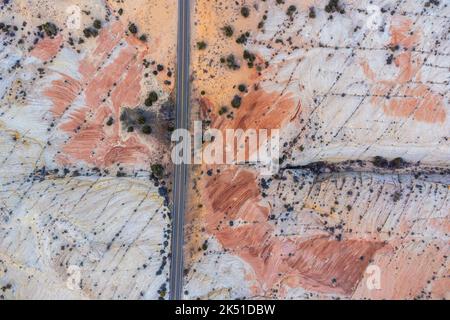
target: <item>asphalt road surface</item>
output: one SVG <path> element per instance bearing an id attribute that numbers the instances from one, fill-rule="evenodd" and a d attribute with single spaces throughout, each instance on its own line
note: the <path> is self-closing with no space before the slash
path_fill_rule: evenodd
<path id="1" fill-rule="evenodd" d="M 187 185 L 188 164 L 175 165 L 174 178 L 172 225 L 171 267 L 170 274 L 170 296 L 172 300 L 181 300 L 183 297 L 183 280 L 184 266 L 183 259 L 184 237 L 184 226 L 185 204 Z M 190 0 L 179 0 L 178 9 L 178 29 L 177 62 L 177 76 L 176 91 L 177 95 L 176 102 L 176 129 L 187 129 L 189 124 L 189 71 L 190 33 Z"/>

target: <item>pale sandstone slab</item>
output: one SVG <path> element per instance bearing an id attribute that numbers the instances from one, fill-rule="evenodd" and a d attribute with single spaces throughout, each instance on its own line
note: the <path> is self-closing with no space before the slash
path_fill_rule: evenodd
<path id="1" fill-rule="evenodd" d="M 152 175 L 151 164 L 168 165 L 169 132 L 173 119 L 173 96 L 175 57 L 176 1 L 70 1 L 13 1 L 1 5 L 0 21 L 5 27 L 0 33 L 0 164 L 0 275 L 1 299 L 155 299 L 168 297 L 169 257 L 170 252 L 169 183 L 160 178 L 168 178 L 170 173 L 156 177 Z M 146 101 L 151 91 L 157 92 L 158 100 L 147 106 Z"/>

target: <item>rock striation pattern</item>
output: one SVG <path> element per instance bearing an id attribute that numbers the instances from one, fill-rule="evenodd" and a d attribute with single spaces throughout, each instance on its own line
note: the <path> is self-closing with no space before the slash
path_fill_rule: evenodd
<path id="1" fill-rule="evenodd" d="M 205 127 L 217 129 L 281 129 L 280 172 L 271 176 L 262 176 L 258 166 L 203 165 L 196 168 L 193 177 L 186 251 L 187 258 L 186 298 L 349 299 L 445 299 L 450 297 L 449 241 L 450 177 L 449 55 L 448 20 L 450 9 L 446 1 L 306 1 L 246 1 L 228 2 L 196 0 L 193 52 L 193 103 Z"/>
<path id="2" fill-rule="evenodd" d="M 170 174 L 168 154 L 170 132 L 173 128 L 173 80 L 175 57 L 176 1 L 99 1 L 70 0 L 64 1 L 19 1 L 3 1 L 0 5 L 0 163 L 0 299 L 146 299 L 167 298 L 170 248 Z"/>
<path id="3" fill-rule="evenodd" d="M 192 120 L 202 119 L 204 129 L 280 129 L 280 172 L 262 176 L 259 165 L 193 165 L 186 229 L 184 298 L 217 299 L 450 299 L 449 236 L 450 230 L 449 55 L 449 1 L 377 0 L 243 0 L 233 1 L 197 0 L 193 3 L 192 48 Z M 116 0 L 16 0 L 0 2 L 0 299 L 163 299 L 168 297 L 171 219 L 170 134 L 174 128 L 174 84 L 177 30 L 177 1 Z M 254 144 L 248 153 L 255 153 L 260 145 Z"/>

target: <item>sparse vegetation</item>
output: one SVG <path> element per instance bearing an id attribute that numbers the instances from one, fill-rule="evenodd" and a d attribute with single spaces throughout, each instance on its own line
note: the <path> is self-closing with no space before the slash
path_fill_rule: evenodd
<path id="1" fill-rule="evenodd" d="M 146 123 L 146 119 L 144 115 L 140 115 L 137 119 L 138 124 L 142 125 Z"/>
<path id="2" fill-rule="evenodd" d="M 395 191 L 393 195 L 392 194 L 392 199 L 394 202 L 398 202 L 401 198 L 402 194 L 400 191 Z"/>
<path id="3" fill-rule="evenodd" d="M 407 164 L 405 160 L 400 157 L 398 157 L 390 161 L 380 156 L 375 156 L 372 162 L 376 167 L 381 168 L 400 169 L 406 166 Z"/>
<path id="4" fill-rule="evenodd" d="M 247 61 L 247 64 L 249 68 L 253 68 L 254 64 L 255 59 L 256 61 L 256 56 L 252 53 L 247 50 L 244 50 L 243 54 L 243 58 Z"/>
<path id="5" fill-rule="evenodd" d="M 94 28 L 90 27 L 89 28 L 85 28 L 83 31 L 84 36 L 87 38 L 93 37 L 97 37 L 98 35 L 98 30 Z"/>
<path id="6" fill-rule="evenodd" d="M 199 50 L 203 50 L 206 49 L 207 45 L 206 42 L 202 41 L 198 42 L 197 43 L 197 47 Z"/>
<path id="7" fill-rule="evenodd" d="M 129 32 L 133 34 L 137 34 L 138 33 L 138 29 L 136 25 L 134 23 L 130 23 L 128 28 Z"/>
<path id="8" fill-rule="evenodd" d="M 250 33 L 248 32 L 244 32 L 246 33 L 242 33 L 236 40 L 236 43 L 241 44 L 246 44 L 250 35 Z"/>
<path id="9" fill-rule="evenodd" d="M 155 91 L 151 91 L 145 101 L 145 105 L 149 107 L 153 105 L 157 100 L 158 102 L 158 95 Z"/>
<path id="10" fill-rule="evenodd" d="M 245 84 L 241 84 L 238 86 L 238 90 L 241 92 L 245 92 L 247 90 L 247 86 Z"/>
<path id="11" fill-rule="evenodd" d="M 287 10 L 287 14 L 288 16 L 292 16 L 297 10 L 296 6 L 294 5 L 290 5 Z"/>
<path id="12" fill-rule="evenodd" d="M 327 13 L 331 13 L 338 12 L 342 14 L 346 13 L 345 12 L 345 10 L 340 6 L 339 1 L 340 0 L 330 0 L 328 4 L 325 6 L 325 10 Z"/>
<path id="13" fill-rule="evenodd" d="M 232 26 L 228 25 L 227 25 L 223 27 L 222 30 L 224 33 L 226 37 L 232 37 L 234 33 L 234 30 Z"/>
<path id="14" fill-rule="evenodd" d="M 39 29 L 43 30 L 47 36 L 52 37 L 56 36 L 58 33 L 58 28 L 54 23 L 48 22 L 39 27 Z"/>
<path id="15" fill-rule="evenodd" d="M 400 157 L 398 157 L 390 161 L 389 165 L 390 167 L 395 169 L 399 169 L 405 166 L 406 164 L 406 162 Z"/>
<path id="16" fill-rule="evenodd" d="M 250 9 L 246 6 L 243 6 L 241 9 L 241 15 L 246 18 L 249 17 L 250 13 Z"/>
<path id="17" fill-rule="evenodd" d="M 221 115 L 222 115 L 228 112 L 228 108 L 225 106 L 223 106 L 219 109 L 218 114 Z"/>
<path id="18" fill-rule="evenodd" d="M 239 108 L 241 106 L 242 98 L 240 96 L 236 95 L 235 95 L 231 102 L 232 107 L 235 108 Z"/>
<path id="19" fill-rule="evenodd" d="M 164 167 L 160 164 L 154 164 L 152 165 L 151 166 L 151 170 L 153 175 L 158 178 L 162 178 L 164 174 Z"/>
<path id="20" fill-rule="evenodd" d="M 142 133 L 147 134 L 145 135 L 150 135 L 152 132 L 152 128 L 148 125 L 146 125 L 142 127 Z"/>
<path id="21" fill-rule="evenodd" d="M 93 24 L 93 27 L 96 29 L 100 29 L 102 28 L 102 24 L 100 20 L 96 19 Z"/>
<path id="22" fill-rule="evenodd" d="M 380 168 L 384 168 L 388 167 L 389 163 L 386 159 L 380 156 L 376 156 L 375 158 L 374 156 L 373 162 L 372 160 L 373 165 Z"/>
<path id="23" fill-rule="evenodd" d="M 236 70 L 240 68 L 240 65 L 237 63 L 235 58 L 233 54 L 231 54 L 226 57 L 227 58 L 222 58 L 221 61 L 222 63 L 226 63 L 227 67 L 233 70 Z"/>

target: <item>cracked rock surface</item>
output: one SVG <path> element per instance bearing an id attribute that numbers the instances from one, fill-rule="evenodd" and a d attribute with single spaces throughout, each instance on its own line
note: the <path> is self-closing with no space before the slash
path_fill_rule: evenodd
<path id="1" fill-rule="evenodd" d="M 185 231 L 184 298 L 210 299 L 450 299 L 449 241 L 450 213 L 449 18 L 449 1 L 379 0 L 297 0 L 235 1 L 195 0 L 192 12 L 191 75 L 192 119 L 202 120 L 204 129 L 280 129 L 280 171 L 264 176 L 259 165 L 192 165 Z M 174 128 L 177 1 L 117 0 L 13 0 L 0 3 L 0 299 L 163 299 L 168 298 L 170 259 L 172 168 L 170 161 L 170 135 Z M 257 143 L 250 145 L 248 158 L 261 147 Z"/>
<path id="2" fill-rule="evenodd" d="M 193 58 L 193 106 L 198 105 L 197 116 L 207 127 L 215 129 L 280 129 L 280 171 L 270 176 L 263 176 L 259 166 L 204 165 L 194 168 L 186 250 L 188 272 L 185 279 L 186 298 L 349 299 L 445 299 L 450 297 L 449 259 L 450 160 L 449 72 L 448 4 L 445 0 L 422 3 L 414 1 L 248 1 L 226 2 L 196 1 Z M 250 153 L 258 151 L 258 144 L 249 147 Z"/>
<path id="3" fill-rule="evenodd" d="M 0 299 L 162 299 L 168 297 L 168 286 L 171 225 L 168 194 L 171 188 L 168 156 L 170 131 L 173 126 L 173 84 L 176 19 L 172 14 L 176 9 L 176 1 L 86 1 L 82 0 L 52 1 L 19 1 L 3 1 L 0 6 L 0 163 Z M 154 28 L 163 22 L 166 28 Z"/>

